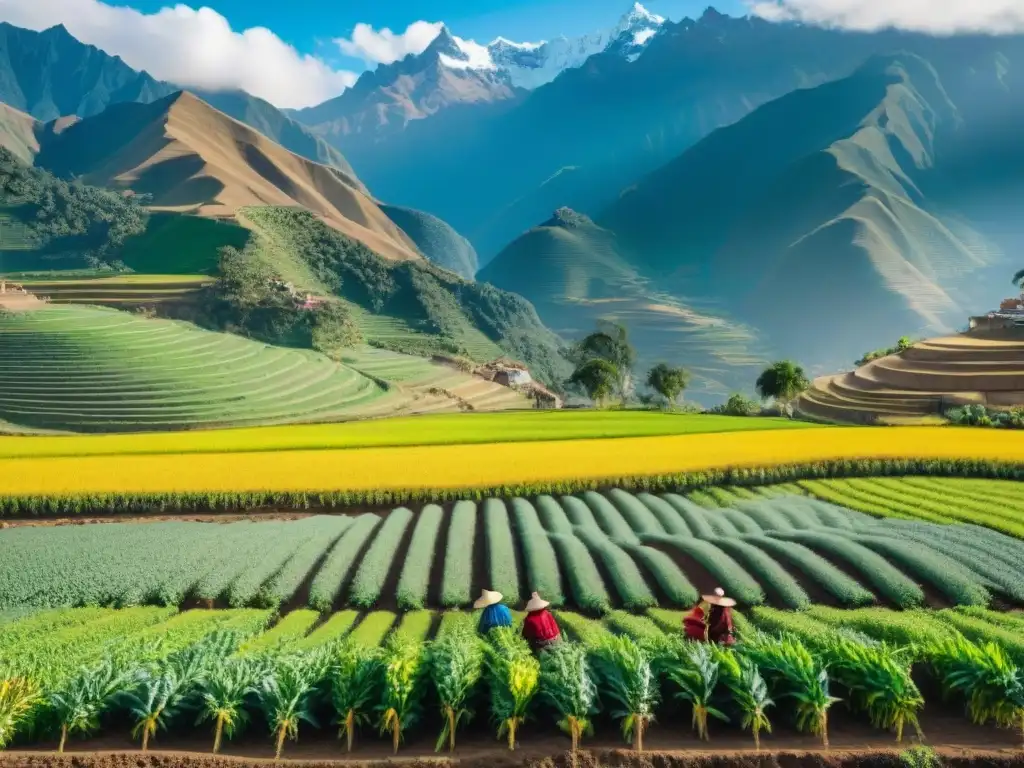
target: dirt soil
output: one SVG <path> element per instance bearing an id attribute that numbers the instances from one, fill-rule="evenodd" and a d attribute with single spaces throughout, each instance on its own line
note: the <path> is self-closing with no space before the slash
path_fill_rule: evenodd
<path id="1" fill-rule="evenodd" d="M 726 726 L 711 725 L 711 742 L 701 743 L 690 734 L 687 720 L 653 726 L 645 738 L 645 752 L 639 754 L 625 748 L 615 737 L 586 739 L 575 768 L 898 768 L 900 751 L 914 745 L 911 740 L 897 746 L 891 735 L 882 734 L 862 724 L 840 717 L 830 730 L 831 749 L 825 751 L 817 738 L 782 730 L 762 737 L 762 752 L 756 752 L 748 734 Z M 455 755 L 434 753 L 434 734 L 422 732 L 412 735 L 393 757 L 388 740 L 376 738 L 369 728 L 348 757 L 341 743 L 328 731 L 302 731 L 298 742 L 286 742 L 283 762 L 306 768 L 333 765 L 387 766 L 399 763 L 416 767 L 452 762 L 470 768 L 572 768 L 566 737 L 549 730 L 539 734 L 537 726 L 527 722 L 515 753 L 478 728 L 461 735 Z M 253 726 L 241 738 L 225 744 L 224 754 L 211 756 L 209 734 L 160 735 L 151 751 L 143 754 L 127 734 L 69 743 L 66 754 L 57 756 L 54 743 L 0 753 L 0 768 L 228 768 L 273 764 L 273 744 L 259 728 Z M 993 766 L 1024 768 L 1024 756 L 1019 732 L 972 726 L 963 716 L 942 714 L 922 719 L 922 727 L 931 747 L 943 758 L 944 768 L 978 768 Z"/>

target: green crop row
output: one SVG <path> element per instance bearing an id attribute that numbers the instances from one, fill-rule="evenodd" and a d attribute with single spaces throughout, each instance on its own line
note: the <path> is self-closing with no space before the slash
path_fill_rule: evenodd
<path id="1" fill-rule="evenodd" d="M 427 505 L 418 515 L 410 546 L 403 565 L 397 588 L 397 600 L 399 608 L 406 610 L 421 609 L 426 605 L 431 572 L 437 547 L 437 541 L 444 513 L 441 507 L 436 505 Z"/>
<path id="2" fill-rule="evenodd" d="M 476 505 L 471 502 L 461 501 L 455 504 L 451 518 L 446 545 L 440 600 L 442 606 L 449 607 L 465 605 L 472 600 L 473 558 L 473 548 L 476 540 L 477 520 Z"/>

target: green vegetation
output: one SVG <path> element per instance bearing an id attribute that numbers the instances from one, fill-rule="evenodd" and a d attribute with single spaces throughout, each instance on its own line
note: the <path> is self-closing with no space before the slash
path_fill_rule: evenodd
<path id="1" fill-rule="evenodd" d="M 916 731 L 924 698 L 910 674 L 913 664 L 975 723 L 1018 728 L 1023 708 L 1018 694 L 1024 672 L 1001 624 L 1024 622 L 1016 615 L 975 610 L 911 611 L 814 609 L 796 613 L 756 607 L 740 625 L 740 641 L 733 649 L 684 642 L 677 614 L 655 609 L 647 617 L 614 611 L 603 623 L 564 611 L 556 616 L 567 638 L 537 660 L 514 630 L 498 630 L 482 640 L 464 620 L 449 626 L 428 610 L 408 613 L 400 623 L 388 611 L 365 614 L 348 637 L 313 646 L 308 641 L 331 624 L 351 626 L 353 615 L 336 614 L 310 633 L 318 615 L 306 610 L 291 612 L 272 625 L 267 611 L 71 608 L 18 617 L 0 630 L 0 674 L 3 745 L 69 741 L 133 723 L 145 749 L 164 733 L 207 724 L 216 753 L 252 722 L 264 719 L 269 727 L 267 749 L 279 754 L 300 727 L 336 725 L 351 751 L 357 732 L 374 723 L 397 751 L 404 734 L 421 721 L 438 731 L 437 749 L 454 750 L 457 732 L 486 713 L 510 748 L 516 748 L 527 723 L 553 715 L 574 749 L 592 731 L 599 698 L 637 750 L 643 749 L 645 728 L 664 711 L 661 691 L 687 704 L 697 736 L 708 739 L 710 719 L 751 731 L 756 746 L 777 717 L 790 716 L 798 730 L 817 735 L 827 746 L 829 711 L 837 703 L 899 742 L 907 730 Z M 949 622 L 967 618 L 973 635 L 962 634 Z"/>
<path id="2" fill-rule="evenodd" d="M 210 333 L 178 321 L 148 319 L 108 309 L 46 305 L 39 310 L 0 314 L 0 419 L 35 428 L 80 431 L 129 431 L 254 424 L 335 418 L 356 415 L 385 395 L 380 386 L 355 371 L 310 352 L 272 348 L 234 337 Z"/>
<path id="3" fill-rule="evenodd" d="M 520 297 L 497 289 L 487 283 L 471 283 L 429 263 L 386 261 L 359 243 L 326 226 L 308 211 L 271 207 L 242 209 L 241 215 L 255 227 L 256 235 L 242 251 L 231 254 L 253 275 L 270 274 L 316 295 L 339 297 L 358 333 L 371 344 L 417 355 L 461 356 L 484 363 L 506 355 L 527 363 L 535 377 L 552 385 L 560 385 L 568 371 L 559 339 L 543 326 L 531 304 Z M 238 323 L 248 331 L 253 321 L 241 317 L 227 304 L 218 316 L 220 323 Z M 387 329 L 400 329 L 397 335 L 388 334 Z"/>
<path id="4" fill-rule="evenodd" d="M 810 383 L 801 367 L 788 359 L 774 363 L 763 371 L 758 378 L 755 385 L 757 393 L 764 399 L 773 399 L 783 404 L 787 403 L 809 387 Z"/>
<path id="5" fill-rule="evenodd" d="M 682 368 L 672 367 L 665 363 L 660 363 L 649 370 L 646 382 L 649 387 L 663 397 L 669 406 L 674 406 L 677 400 L 688 385 L 691 378 L 689 372 Z"/>
<path id="6" fill-rule="evenodd" d="M 555 497 L 464 500 L 452 506 L 401 507 L 387 513 L 350 516 L 315 515 L 298 520 L 245 521 L 219 524 L 213 537 L 207 522 L 114 523 L 100 526 L 18 527 L 0 531 L 0 545 L 10 554 L 0 561 L 0 609 L 86 605 L 180 605 L 193 597 L 237 606 L 280 607 L 304 598 L 315 611 L 397 604 L 401 610 L 468 607 L 482 588 L 497 589 L 513 607 L 534 590 L 553 603 L 604 616 L 614 611 L 691 605 L 710 578 L 743 604 L 806 609 L 813 597 L 849 608 L 882 603 L 913 609 L 935 594 L 956 605 L 981 607 L 998 600 L 1024 604 L 1024 580 L 1018 572 L 1024 557 L 1024 541 L 981 526 L 954 526 L 876 517 L 804 496 L 780 495 L 743 499 L 731 492 L 732 506 L 706 510 L 679 494 L 633 494 L 615 489 Z"/>
<path id="7" fill-rule="evenodd" d="M 891 347 L 874 350 L 865 354 L 854 363 L 858 366 L 864 365 L 874 360 L 891 355 L 896 354 L 910 348 L 914 343 L 912 339 L 908 336 L 904 336 L 899 339 L 895 345 Z"/>

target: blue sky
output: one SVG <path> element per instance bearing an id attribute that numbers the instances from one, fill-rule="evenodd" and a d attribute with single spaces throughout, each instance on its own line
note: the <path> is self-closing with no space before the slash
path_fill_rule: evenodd
<path id="1" fill-rule="evenodd" d="M 235 30 L 264 26 L 302 53 L 314 54 L 337 66 L 357 70 L 365 68 L 364 62 L 341 55 L 331 39 L 350 36 L 356 23 L 368 23 L 376 29 L 387 28 L 400 33 L 415 21 L 446 22 L 455 35 L 485 43 L 499 35 L 518 41 L 531 41 L 562 35 L 575 36 L 610 26 L 631 6 L 633 0 L 364 0 L 357 2 L 349 0 L 207 0 L 203 3 L 224 16 Z M 648 0 L 643 3 L 651 12 L 676 20 L 688 15 L 697 18 L 708 5 L 708 0 Z M 153 13 L 170 4 L 167 0 L 119 0 L 110 4 L 132 7 L 144 13 Z M 741 0 L 714 0 L 711 4 L 722 12 L 741 16 L 746 11 Z"/>

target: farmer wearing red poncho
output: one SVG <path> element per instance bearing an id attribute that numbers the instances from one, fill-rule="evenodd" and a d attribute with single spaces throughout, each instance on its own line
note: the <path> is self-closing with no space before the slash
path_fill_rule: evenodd
<path id="1" fill-rule="evenodd" d="M 736 600 L 726 597 L 723 589 L 717 587 L 712 595 L 703 595 L 701 600 L 683 620 L 684 632 L 689 639 L 704 642 L 711 642 L 730 646 L 735 643 L 731 611 L 736 604 Z"/>
<path id="2" fill-rule="evenodd" d="M 542 599 L 537 592 L 533 592 L 530 600 L 526 606 L 527 615 L 524 621 L 522 634 L 534 652 L 540 651 L 558 642 L 561 637 L 559 628 L 553 616 L 548 609 L 550 603 Z"/>

